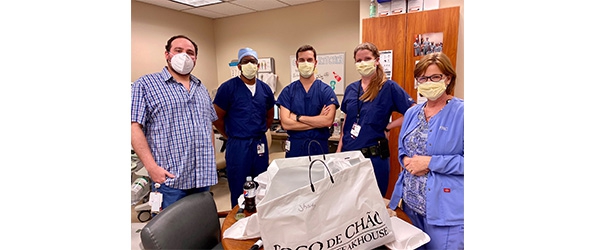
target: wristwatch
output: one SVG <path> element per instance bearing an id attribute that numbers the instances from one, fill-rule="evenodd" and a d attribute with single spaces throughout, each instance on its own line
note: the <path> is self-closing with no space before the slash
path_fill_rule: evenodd
<path id="1" fill-rule="evenodd" d="M 300 122 L 299 119 L 301 116 L 302 115 L 296 115 L 296 121 L 299 122 Z"/>
<path id="2" fill-rule="evenodd" d="M 386 132 L 389 132 L 391 130 L 387 128 L 384 128 L 385 133 Z"/>

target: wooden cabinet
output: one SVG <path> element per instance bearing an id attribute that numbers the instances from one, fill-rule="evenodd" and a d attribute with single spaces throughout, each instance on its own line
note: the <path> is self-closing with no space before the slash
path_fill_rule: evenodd
<path id="1" fill-rule="evenodd" d="M 422 37 L 422 35 L 432 33 L 442 33 L 443 41 L 443 46 L 442 50 L 450 59 L 454 67 L 456 67 L 459 19 L 460 7 L 455 7 L 379 17 L 363 19 L 362 28 L 362 41 L 374 43 L 381 50 L 392 50 L 392 64 L 392 80 L 396 81 L 400 86 L 406 90 L 408 94 L 416 100 L 417 91 L 414 88 L 414 77 L 413 72 L 415 64 L 422 56 L 415 56 L 413 45 L 414 45 L 416 37 Z M 400 128 L 396 128 L 391 131 L 389 144 L 391 153 L 390 164 L 390 178 L 387 192 L 385 198 L 390 198 L 399 175 L 402 169 L 397 157 L 398 153 L 398 140 Z M 402 116 L 401 114 L 395 112 L 392 116 L 394 120 Z"/>

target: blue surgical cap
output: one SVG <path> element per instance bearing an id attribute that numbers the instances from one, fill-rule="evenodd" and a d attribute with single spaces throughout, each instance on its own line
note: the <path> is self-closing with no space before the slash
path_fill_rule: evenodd
<path id="1" fill-rule="evenodd" d="M 258 60 L 257 52 L 252 49 L 247 47 L 247 48 L 240 49 L 238 53 L 238 62 L 240 62 L 243 57 L 248 56 L 252 56 L 256 59 Z"/>

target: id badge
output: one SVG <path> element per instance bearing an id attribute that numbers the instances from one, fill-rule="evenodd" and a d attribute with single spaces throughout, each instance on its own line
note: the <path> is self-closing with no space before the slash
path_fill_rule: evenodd
<path id="1" fill-rule="evenodd" d="M 358 137 L 359 134 L 361 129 L 361 126 L 356 123 L 355 122 L 352 126 L 350 133 L 352 138 L 354 139 Z"/>
<path id="2" fill-rule="evenodd" d="M 157 213 L 161 212 L 161 208 L 163 195 L 160 193 L 156 191 L 157 192 L 151 192 L 150 194 L 149 203 L 151 206 L 151 213 Z"/>
<path id="3" fill-rule="evenodd" d="M 285 142 L 285 152 L 289 152 L 290 150 L 290 142 L 291 141 L 287 140 Z"/>
<path id="4" fill-rule="evenodd" d="M 257 152 L 259 156 L 262 156 L 264 153 L 265 152 L 264 143 L 261 143 L 257 144 Z"/>

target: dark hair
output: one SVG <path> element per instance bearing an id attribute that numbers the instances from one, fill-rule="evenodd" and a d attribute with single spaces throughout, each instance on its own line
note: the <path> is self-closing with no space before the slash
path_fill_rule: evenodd
<path id="1" fill-rule="evenodd" d="M 171 37 L 167 42 L 167 43 L 165 46 L 166 51 L 169 52 L 171 48 L 172 44 L 172 43 L 175 39 L 182 38 L 186 39 L 192 43 L 194 47 L 195 51 L 195 56 L 196 56 L 198 52 L 198 48 L 196 44 L 196 43 L 186 36 L 182 35 L 178 35 Z"/>
<path id="2" fill-rule="evenodd" d="M 298 53 L 300 52 L 309 51 L 309 50 L 313 51 L 314 57 L 316 59 L 317 59 L 316 52 L 314 48 L 310 45 L 304 45 L 300 47 L 299 47 L 297 51 L 296 52 L 296 56 L 295 54 L 297 61 L 298 59 Z"/>
<path id="3" fill-rule="evenodd" d="M 450 60 L 448 56 L 441 52 L 436 52 L 426 55 L 422 58 L 419 61 L 415 66 L 414 71 L 414 77 L 422 76 L 430 65 L 435 64 L 446 77 L 450 77 L 450 84 L 446 88 L 445 93 L 449 95 L 452 94 L 456 83 L 456 72 L 452 65 Z"/>

